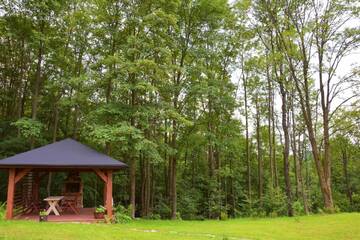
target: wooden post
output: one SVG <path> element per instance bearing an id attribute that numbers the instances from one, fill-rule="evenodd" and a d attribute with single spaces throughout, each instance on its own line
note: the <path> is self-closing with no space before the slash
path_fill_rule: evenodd
<path id="1" fill-rule="evenodd" d="M 15 183 L 15 170 L 16 169 L 12 168 L 10 169 L 9 170 L 8 183 L 7 202 L 6 215 L 6 219 L 12 219 L 13 217 L 13 205 L 14 201 Z"/>
<path id="2" fill-rule="evenodd" d="M 107 173 L 106 191 L 106 204 L 107 214 L 110 219 L 112 219 L 113 215 L 112 210 L 112 170 L 108 170 Z"/>

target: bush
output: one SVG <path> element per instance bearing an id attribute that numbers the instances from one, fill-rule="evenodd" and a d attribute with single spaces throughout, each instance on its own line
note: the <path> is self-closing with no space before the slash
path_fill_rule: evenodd
<path id="1" fill-rule="evenodd" d="M 127 223 L 131 221 L 132 219 L 131 217 L 127 215 L 120 212 L 116 212 L 115 215 L 114 222 L 117 223 Z"/>
<path id="2" fill-rule="evenodd" d="M 114 222 L 117 223 L 127 223 L 131 221 L 132 220 L 131 215 L 131 206 L 130 206 L 127 208 L 126 208 L 120 204 L 115 207 Z"/>
<path id="3" fill-rule="evenodd" d="M 360 194 L 353 193 L 352 198 L 353 201 L 351 209 L 353 210 L 351 211 L 360 211 Z"/>
<path id="4" fill-rule="evenodd" d="M 182 190 L 181 195 L 179 195 L 179 199 L 178 210 L 181 214 L 182 219 L 191 220 L 195 219 L 199 212 L 200 207 L 199 202 L 201 202 L 201 197 L 200 192 L 194 189 L 189 189 L 191 190 L 183 191 Z"/>
<path id="5" fill-rule="evenodd" d="M 163 202 L 161 202 L 155 206 L 154 213 L 155 213 L 161 216 L 162 219 L 166 219 L 170 218 L 171 212 L 171 210 L 168 205 Z"/>
<path id="6" fill-rule="evenodd" d="M 6 211 L 6 206 L 5 201 L 4 203 L 0 203 L 0 220 L 1 220 L 5 219 Z"/>
<path id="7" fill-rule="evenodd" d="M 106 208 L 103 206 L 101 205 L 95 209 L 95 212 L 98 213 L 105 213 L 106 212 Z"/>
<path id="8" fill-rule="evenodd" d="M 204 221 L 206 218 L 202 215 L 198 215 L 192 220 Z"/>
<path id="9" fill-rule="evenodd" d="M 238 217 L 255 217 L 259 216 L 259 212 L 260 208 L 259 207 L 259 203 L 257 199 L 251 199 L 247 197 L 249 196 L 245 196 L 245 199 L 241 205 L 240 203 L 241 210 L 235 212 L 237 218 Z"/>
<path id="10" fill-rule="evenodd" d="M 272 215 L 273 216 L 277 216 L 286 215 L 287 211 L 287 207 L 286 197 L 283 191 L 282 192 L 280 188 L 275 188 L 269 187 L 266 193 L 263 198 L 263 208 L 268 216 Z"/>
<path id="11" fill-rule="evenodd" d="M 268 217 L 274 218 L 278 217 L 278 213 L 276 212 L 272 212 L 268 214 L 270 216 Z"/>
<path id="12" fill-rule="evenodd" d="M 352 210 L 350 202 L 348 198 L 345 194 L 343 194 L 338 191 L 333 191 L 333 197 L 334 201 L 343 213 L 344 212 L 351 212 Z"/>
<path id="13" fill-rule="evenodd" d="M 334 208 L 330 209 L 328 209 L 324 208 L 323 211 L 324 213 L 328 214 L 332 214 L 341 212 L 340 208 L 338 206 L 334 206 Z"/>
<path id="14" fill-rule="evenodd" d="M 222 221 L 228 220 L 228 216 L 227 212 L 223 211 L 221 211 L 220 216 L 220 220 L 224 220 Z"/>
<path id="15" fill-rule="evenodd" d="M 145 219 L 154 220 L 160 220 L 161 218 L 160 214 L 157 214 L 151 213 L 147 216 L 142 217 Z"/>
<path id="16" fill-rule="evenodd" d="M 304 215 L 305 212 L 303 204 L 299 201 L 295 201 L 293 204 L 293 210 L 294 216 L 297 216 Z"/>

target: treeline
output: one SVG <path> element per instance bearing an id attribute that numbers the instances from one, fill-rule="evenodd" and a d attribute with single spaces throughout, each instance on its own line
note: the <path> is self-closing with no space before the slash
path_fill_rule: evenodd
<path id="1" fill-rule="evenodd" d="M 68 137 L 84 142 L 128 164 L 128 172 L 116 175 L 114 185 L 114 201 L 130 207 L 132 217 L 138 216 L 150 218 L 222 218 L 242 216 L 268 216 L 305 214 L 322 211 L 360 211 L 359 182 L 360 169 L 359 94 L 359 67 L 351 64 L 349 55 L 357 51 L 360 43 L 359 20 L 359 5 L 354 1 L 266 1 L 262 0 L 229 2 L 224 0 L 135 1 L 76 0 L 58 1 L 15 0 L 0 2 L 0 156 L 2 158 Z M 99 204 L 103 192 L 94 177 L 85 177 L 85 204 Z M 56 191 L 56 176 L 50 174 L 45 183 L 47 193 Z M 6 180 L 0 182 L 0 189 L 6 189 Z"/>

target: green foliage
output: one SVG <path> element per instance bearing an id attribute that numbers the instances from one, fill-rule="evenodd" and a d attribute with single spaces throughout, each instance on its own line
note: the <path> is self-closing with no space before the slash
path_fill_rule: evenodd
<path id="1" fill-rule="evenodd" d="M 228 220 L 228 216 L 227 212 L 223 211 L 221 211 L 220 216 L 220 220 L 224 221 L 227 220 Z"/>
<path id="2" fill-rule="evenodd" d="M 95 212 L 98 213 L 105 213 L 106 212 L 106 208 L 104 206 L 100 205 L 101 206 L 96 207 Z"/>
<path id="3" fill-rule="evenodd" d="M 47 216 L 48 215 L 47 212 L 48 211 L 42 210 L 39 212 L 39 216 Z"/>
<path id="4" fill-rule="evenodd" d="M 305 214 L 303 203 L 300 202 L 300 201 L 296 201 L 292 203 L 294 204 L 292 205 L 294 213 L 294 216 L 300 216 Z"/>
<path id="5" fill-rule="evenodd" d="M 2 139 L 4 140 L 0 142 L 0 158 L 3 158 L 14 155 L 17 153 L 22 152 L 26 152 L 24 151 L 28 150 L 28 141 L 21 137 L 11 137 L 13 138 Z"/>
<path id="6" fill-rule="evenodd" d="M 116 206 L 114 210 L 115 210 L 114 217 L 114 222 L 117 223 L 129 223 L 132 219 L 130 215 L 131 210 L 129 209 L 132 207 L 126 208 L 120 204 Z"/>
<path id="7" fill-rule="evenodd" d="M 181 218 L 183 219 L 190 220 L 196 219 L 199 214 L 200 206 L 199 202 L 201 201 L 201 193 L 195 189 L 190 190 L 188 189 L 184 189 L 179 196 L 179 203 L 178 210 L 181 214 Z"/>
<path id="8" fill-rule="evenodd" d="M 157 214 L 151 213 L 147 216 L 143 217 L 144 219 L 153 220 L 160 220 L 161 218 L 160 214 Z"/>
<path id="9" fill-rule="evenodd" d="M 2 203 L 0 203 L 0 221 L 5 219 L 6 213 L 6 203 L 4 202 Z"/>
<path id="10" fill-rule="evenodd" d="M 155 206 L 154 213 L 160 215 L 162 219 L 166 219 L 170 217 L 171 211 L 170 207 L 166 204 L 164 202 L 160 202 Z"/>
<path id="11" fill-rule="evenodd" d="M 351 210 L 354 211 L 359 212 L 360 210 L 360 194 L 353 194 L 352 199 L 353 199 L 353 203 L 351 207 Z"/>
<path id="12" fill-rule="evenodd" d="M 43 124 L 36 120 L 35 120 L 28 118 L 22 118 L 16 121 L 17 122 L 12 123 L 12 125 L 19 129 L 20 133 L 26 138 L 37 138 L 41 137 L 41 131 L 43 127 Z"/>
<path id="13" fill-rule="evenodd" d="M 271 217 L 286 215 L 287 207 L 287 199 L 283 191 L 279 188 L 275 188 L 269 187 L 269 188 L 265 195 L 263 199 L 263 209 L 266 213 L 269 216 L 273 216 Z"/>

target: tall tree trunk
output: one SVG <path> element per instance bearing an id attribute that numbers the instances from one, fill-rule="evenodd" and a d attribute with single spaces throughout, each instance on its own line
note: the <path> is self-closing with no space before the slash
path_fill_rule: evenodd
<path id="1" fill-rule="evenodd" d="M 352 208 L 353 203 L 353 199 L 352 194 L 353 196 L 352 189 L 350 182 L 350 179 L 348 171 L 348 167 L 349 155 L 347 152 L 346 147 L 346 145 L 343 150 L 342 148 L 342 152 L 343 170 L 344 178 L 346 189 L 346 194 L 349 200 L 350 205 Z"/>
<path id="2" fill-rule="evenodd" d="M 171 212 L 171 219 L 173 219 L 173 220 L 177 218 L 177 194 L 176 185 L 177 187 L 176 180 L 176 175 L 177 156 L 175 152 L 170 158 L 171 162 L 170 187 L 170 192 Z M 172 123 L 173 127 L 173 132 L 171 141 L 171 145 L 173 149 L 176 149 L 176 142 L 177 134 L 176 136 L 177 123 L 174 119 Z"/>
<path id="3" fill-rule="evenodd" d="M 130 196 L 131 212 L 131 216 L 134 220 L 135 217 L 136 205 L 136 156 L 135 158 L 134 154 L 131 153 L 129 154 L 130 158 Z M 134 110 L 136 103 L 136 94 L 135 90 L 132 90 L 131 93 L 131 105 Z M 134 116 L 131 116 L 131 126 L 135 127 L 135 120 Z M 135 76 L 132 76 L 132 81 L 134 81 Z"/>
<path id="4" fill-rule="evenodd" d="M 78 137 L 79 120 L 78 122 L 79 115 L 79 107 L 77 103 L 75 106 L 74 116 L 73 123 L 73 139 L 77 139 Z"/>
<path id="5" fill-rule="evenodd" d="M 41 71 L 42 73 L 42 65 L 44 48 L 44 44 L 42 39 L 39 40 L 39 45 L 37 59 L 36 72 L 35 77 L 35 81 L 33 86 L 32 101 L 32 120 L 36 120 L 37 118 L 39 95 L 41 80 L 42 76 Z M 33 149 L 35 144 L 35 140 L 33 136 L 30 141 L 30 148 Z M 40 24 L 40 32 L 43 33 L 45 24 L 43 20 L 42 20 Z"/>
<path id="6" fill-rule="evenodd" d="M 301 190 L 300 170 L 300 164 L 299 157 L 301 157 L 297 155 L 298 151 L 297 152 L 296 135 L 297 135 L 296 130 L 295 114 L 294 101 L 294 97 L 291 97 L 291 115 L 292 125 L 291 142 L 291 146 L 293 155 L 294 165 L 295 180 L 296 188 L 296 198 L 298 199 L 300 198 Z M 294 93 L 291 94 L 294 95 Z"/>
<path id="7" fill-rule="evenodd" d="M 284 165 L 284 175 L 286 191 L 287 199 L 288 216 L 293 216 L 292 199 L 291 185 L 290 181 L 289 168 L 289 147 L 290 143 L 289 134 L 289 122 L 287 102 L 287 92 L 282 82 L 279 82 L 280 86 L 280 90 L 282 101 L 282 125 L 284 137 L 283 157 Z"/>
<path id="8" fill-rule="evenodd" d="M 268 64 L 266 66 L 267 83 L 268 97 L 268 110 L 268 138 L 269 146 L 268 153 L 270 170 L 271 184 L 272 187 L 275 187 L 274 173 L 274 169 L 273 162 L 274 164 L 273 155 L 273 144 L 272 129 L 273 109 L 273 105 L 272 98 L 273 100 L 272 85 L 270 76 L 270 72 Z"/>
<path id="9" fill-rule="evenodd" d="M 150 167 L 150 163 L 148 158 L 142 154 L 141 153 L 142 171 L 142 184 L 141 189 L 142 195 L 141 204 L 142 202 L 141 216 L 144 217 L 148 216 L 150 213 L 150 190 L 151 178 Z"/>
<path id="10" fill-rule="evenodd" d="M 171 196 L 170 195 L 169 186 L 170 185 L 169 182 L 170 177 L 169 176 L 170 162 L 168 159 L 167 147 L 166 149 L 165 147 L 164 154 L 164 158 L 165 162 L 164 167 L 164 177 L 165 195 L 167 197 Z M 164 122 L 164 128 L 165 126 L 164 133 L 164 143 L 166 147 L 169 143 L 168 139 L 168 135 L 167 130 L 168 132 L 167 123 L 167 119 L 165 119 Z M 170 199 L 168 198 L 168 202 L 170 202 Z M 166 160 L 167 162 L 169 164 L 166 164 Z"/>
<path id="11" fill-rule="evenodd" d="M 257 148 L 257 152 L 258 172 L 258 197 L 260 204 L 261 205 L 262 205 L 263 191 L 263 170 L 262 151 L 261 143 L 260 128 L 260 109 L 258 96 L 257 95 L 255 100 L 256 114 L 256 134 Z"/>
<path id="12" fill-rule="evenodd" d="M 272 135 L 273 141 L 272 139 L 273 145 L 273 151 L 272 156 L 274 172 L 274 180 L 275 188 L 277 188 L 279 186 L 278 171 L 277 163 L 276 158 L 276 126 L 275 119 L 274 104 L 275 100 L 274 102 L 275 95 L 274 97 L 275 94 L 273 94 L 273 98 L 272 103 L 273 101 L 272 108 Z"/>
<path id="13" fill-rule="evenodd" d="M 307 197 L 307 192 L 305 184 L 303 178 L 302 172 L 304 159 L 305 159 L 305 155 L 306 153 L 304 147 L 301 146 L 304 145 L 304 140 L 302 144 L 300 138 L 301 134 L 299 132 L 298 141 L 298 158 L 299 168 L 298 175 L 300 183 L 301 189 L 301 195 L 303 203 L 304 209 L 305 214 L 309 215 L 309 209 Z"/>
<path id="14" fill-rule="evenodd" d="M 216 163 L 216 159 L 215 161 L 216 155 L 215 151 L 214 142 L 211 136 L 215 133 L 213 131 L 212 116 L 212 101 L 211 96 L 208 96 L 208 103 L 207 130 L 209 135 L 208 140 L 207 147 L 208 169 L 208 176 L 210 181 L 209 188 L 209 212 L 209 218 L 215 218 L 219 215 L 217 213 L 212 210 L 217 208 L 215 206 L 216 204 L 216 190 L 217 180 L 215 175 Z"/>
<path id="15" fill-rule="evenodd" d="M 41 74 L 42 69 L 43 53 L 44 49 L 44 45 L 42 40 L 39 41 L 39 46 L 37 58 L 36 72 L 35 77 L 35 81 L 33 86 L 32 105 L 32 119 L 35 120 L 37 119 L 37 115 L 38 101 L 40 88 L 41 80 L 42 75 Z M 42 23 L 41 26 L 41 32 L 42 32 L 44 27 L 44 23 Z"/>
<path id="16" fill-rule="evenodd" d="M 329 129 L 329 104 L 326 104 L 324 86 L 322 80 L 321 60 L 319 60 L 320 93 L 323 116 L 323 129 L 324 151 L 323 157 L 322 155 L 316 139 L 316 129 L 314 129 L 314 125 L 312 117 L 311 93 L 308 73 L 309 71 L 309 62 L 307 54 L 307 49 L 305 46 L 304 36 L 301 36 L 300 43 L 302 58 L 302 69 L 303 81 L 298 80 L 298 73 L 292 59 L 288 57 L 288 60 L 290 72 L 294 81 L 297 92 L 300 99 L 300 104 L 310 143 L 312 149 L 312 153 L 316 168 L 325 208 L 332 212 L 334 209 L 331 186 L 331 163 L 330 152 Z"/>
<path id="17" fill-rule="evenodd" d="M 246 179 L 247 185 L 247 196 L 249 201 L 251 202 L 251 162 L 250 157 L 249 138 L 249 134 L 248 107 L 247 85 L 247 81 L 245 76 L 244 73 L 243 74 L 242 78 L 243 78 L 244 98 L 245 118 L 245 126 L 246 136 L 245 149 L 246 147 L 245 154 L 246 161 L 247 175 L 247 181 Z"/>
<path id="18" fill-rule="evenodd" d="M 325 44 L 319 35 L 315 34 L 315 38 L 316 42 L 318 59 L 318 72 L 320 91 L 320 99 L 322 111 L 323 135 L 323 139 L 324 145 L 323 156 L 319 160 L 319 164 L 322 169 L 323 174 L 322 175 L 321 186 L 322 184 L 324 198 L 325 208 L 332 212 L 334 211 L 334 205 L 332 196 L 331 181 L 331 150 L 329 128 L 329 124 L 330 100 L 330 85 L 329 79 L 325 84 L 327 84 L 326 89 L 325 89 L 323 78 L 324 71 L 323 66 L 323 60 L 324 54 Z M 320 33 L 321 36 L 325 33 Z M 322 29 L 326 32 L 328 30 Z"/>
<path id="19" fill-rule="evenodd" d="M 58 104 L 56 103 L 55 102 L 54 111 L 54 118 L 53 131 L 52 142 L 55 143 L 57 138 L 57 132 L 59 116 Z M 51 192 L 52 178 L 52 172 L 49 172 L 47 184 L 47 186 L 46 188 L 48 196 L 51 196 Z"/>
<path id="20" fill-rule="evenodd" d="M 136 204 L 136 167 L 135 157 L 134 156 L 130 156 L 130 165 L 129 169 L 130 181 L 130 198 L 131 212 L 131 216 L 134 220 L 135 216 Z"/>

